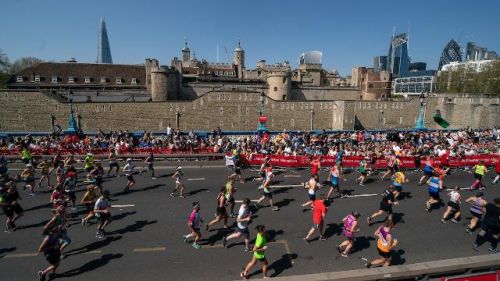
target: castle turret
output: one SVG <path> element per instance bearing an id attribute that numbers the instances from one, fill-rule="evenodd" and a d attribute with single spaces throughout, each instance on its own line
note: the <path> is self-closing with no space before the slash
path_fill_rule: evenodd
<path id="1" fill-rule="evenodd" d="M 241 47 L 240 42 L 238 42 L 238 46 L 239 47 L 235 48 L 234 53 L 233 64 L 236 66 L 237 70 L 237 77 L 241 79 L 242 77 L 243 79 L 243 70 L 245 69 L 244 60 L 244 51 Z"/>
<path id="2" fill-rule="evenodd" d="M 190 50 L 188 46 L 187 40 L 185 40 L 185 46 L 182 50 L 182 61 L 184 65 L 187 65 L 189 63 L 190 59 Z"/>
<path id="3" fill-rule="evenodd" d="M 168 97 L 168 82 L 167 84 L 168 79 L 167 70 L 163 67 L 156 67 L 151 69 L 151 93 L 152 101 L 154 102 L 167 101 Z"/>
<path id="4" fill-rule="evenodd" d="M 146 81 L 146 87 L 148 92 L 151 93 L 151 70 L 155 68 L 158 68 L 159 66 L 158 60 L 156 59 L 147 58 L 146 60 L 145 58 L 145 63 Z"/>
<path id="5" fill-rule="evenodd" d="M 274 70 L 267 73 L 268 95 L 271 98 L 275 100 L 289 100 L 291 96 L 291 72 L 288 70 Z"/>

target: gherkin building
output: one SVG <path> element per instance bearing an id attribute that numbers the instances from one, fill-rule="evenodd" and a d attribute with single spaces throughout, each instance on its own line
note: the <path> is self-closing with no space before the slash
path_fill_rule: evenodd
<path id="1" fill-rule="evenodd" d="M 460 48 L 459 44 L 453 39 L 451 39 L 444 48 L 440 58 L 438 69 L 439 70 L 441 70 L 443 66 L 449 63 L 454 62 L 462 62 L 462 60 Z"/>

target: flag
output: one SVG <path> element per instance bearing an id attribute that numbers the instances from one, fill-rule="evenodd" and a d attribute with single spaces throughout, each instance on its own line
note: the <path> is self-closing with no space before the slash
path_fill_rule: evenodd
<path id="1" fill-rule="evenodd" d="M 447 128 L 450 124 L 450 123 L 443 119 L 441 116 L 440 110 L 437 110 L 434 116 L 433 117 L 434 121 L 439 125 L 444 128 Z"/>

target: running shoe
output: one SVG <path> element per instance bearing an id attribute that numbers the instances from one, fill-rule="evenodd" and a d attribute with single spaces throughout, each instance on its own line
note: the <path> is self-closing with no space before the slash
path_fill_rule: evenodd
<path id="1" fill-rule="evenodd" d="M 251 248 L 247 247 L 245 247 L 245 252 L 253 252 Z"/>
<path id="2" fill-rule="evenodd" d="M 192 242 L 192 247 L 198 250 L 199 249 L 201 248 L 201 245 L 198 244 L 194 242 L 193 244 Z"/>
<path id="3" fill-rule="evenodd" d="M 273 208 L 272 206 L 272 211 L 279 211 L 279 207 L 275 206 Z"/>
<path id="4" fill-rule="evenodd" d="M 474 244 L 473 242 L 472 247 L 475 251 L 479 251 L 479 244 L 478 246 L 475 242 Z"/>
<path id="5" fill-rule="evenodd" d="M 347 258 L 348 258 L 348 254 L 342 252 L 341 255 L 342 257 Z"/>
<path id="6" fill-rule="evenodd" d="M 153 177 L 150 179 L 155 180 L 157 179 L 157 177 Z"/>
<path id="7" fill-rule="evenodd" d="M 188 243 L 188 239 L 187 235 L 183 235 L 183 241 L 186 243 Z"/>
<path id="8" fill-rule="evenodd" d="M 227 236 L 224 236 L 222 240 L 223 247 L 226 247 L 227 245 Z"/>
<path id="9" fill-rule="evenodd" d="M 170 197 L 175 197 L 174 193 L 170 193 Z"/>
<path id="10" fill-rule="evenodd" d="M 185 196 L 184 195 L 180 195 L 179 198 L 185 198 Z"/>
<path id="11" fill-rule="evenodd" d="M 81 220 L 81 224 L 82 226 L 86 226 L 87 225 L 87 221 L 83 218 Z"/>
<path id="12" fill-rule="evenodd" d="M 456 224 L 458 223 L 458 222 L 454 217 L 451 221 Z"/>
<path id="13" fill-rule="evenodd" d="M 305 243 L 310 244 L 310 240 L 304 237 L 303 240 Z"/>
<path id="14" fill-rule="evenodd" d="M 493 254 L 499 253 L 498 249 L 496 248 L 494 248 L 490 246 L 488 249 L 490 252 L 495 253 Z"/>
<path id="15" fill-rule="evenodd" d="M 371 217 L 367 217 L 367 223 L 370 227 L 372 219 Z"/>
<path id="16" fill-rule="evenodd" d="M 426 209 L 430 211 L 431 207 L 431 205 L 429 201 L 426 201 Z"/>
<path id="17" fill-rule="evenodd" d="M 325 241 L 328 239 L 324 236 L 320 236 L 319 239 L 321 241 Z"/>
<path id="18" fill-rule="evenodd" d="M 44 273 L 43 275 L 43 271 L 38 271 L 37 275 L 40 281 L 45 281 L 46 279 Z"/>
<path id="19" fill-rule="evenodd" d="M 447 223 L 446 220 L 442 219 L 441 218 L 441 223 L 446 224 Z"/>
<path id="20" fill-rule="evenodd" d="M 209 229 L 209 225 L 207 223 L 205 226 L 205 231 L 209 232 L 208 231 Z"/>

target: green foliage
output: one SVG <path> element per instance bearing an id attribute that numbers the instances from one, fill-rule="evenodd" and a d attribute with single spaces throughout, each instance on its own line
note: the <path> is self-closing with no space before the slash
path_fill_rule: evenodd
<path id="1" fill-rule="evenodd" d="M 488 66 L 479 73 L 468 71 L 463 67 L 453 70 L 440 72 L 437 78 L 437 92 L 444 93 L 462 93 L 477 94 L 500 95 L 500 60 L 496 60 L 495 62 Z"/>
<path id="2" fill-rule="evenodd" d="M 5 53 L 0 49 L 0 73 L 5 73 L 9 72 L 10 66 L 11 66 L 10 63 L 9 59 Z"/>

